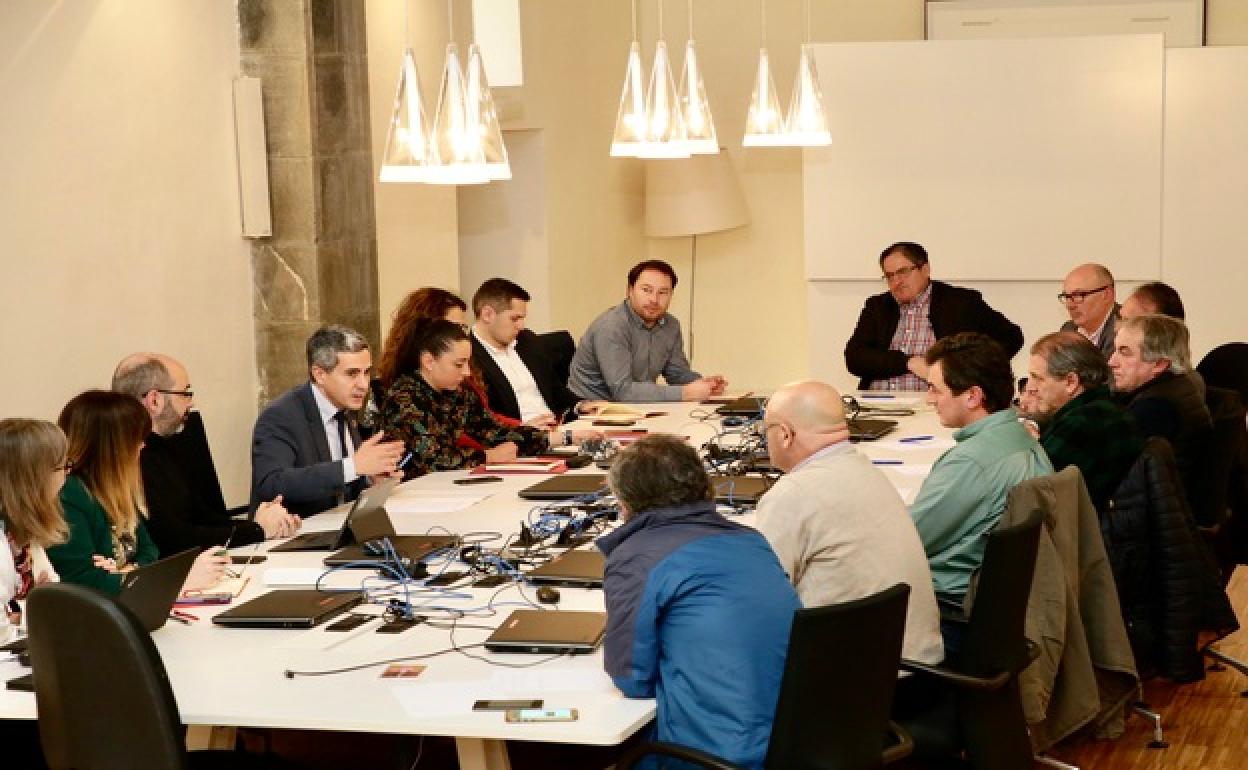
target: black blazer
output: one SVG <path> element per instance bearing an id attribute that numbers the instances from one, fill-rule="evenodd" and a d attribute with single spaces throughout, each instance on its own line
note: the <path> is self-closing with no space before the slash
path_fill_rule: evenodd
<path id="1" fill-rule="evenodd" d="M 332 460 L 323 424 L 309 382 L 295 387 L 270 403 L 258 417 L 253 434 L 251 508 L 253 512 L 261 502 L 271 500 L 281 493 L 287 511 L 306 517 L 335 506 L 341 493 L 347 501 L 353 499 L 368 483 L 362 477 L 348 485 L 343 485 L 343 463 Z M 349 430 L 353 446 L 358 447 L 361 441 L 358 428 L 352 419 Z"/>
<path id="2" fill-rule="evenodd" d="M 845 358 L 849 371 L 860 378 L 859 389 L 866 389 L 872 380 L 904 375 L 907 371 L 908 355 L 898 350 L 890 350 L 890 344 L 900 318 L 900 307 L 889 291 L 870 297 L 864 305 L 854 331 L 845 348 Z M 1023 346 L 1023 333 L 1019 327 L 986 303 L 979 291 L 954 286 L 933 280 L 929 316 L 935 338 L 939 339 L 962 332 L 980 332 L 996 340 L 1011 359 Z"/>
<path id="3" fill-rule="evenodd" d="M 556 417 L 573 408 L 581 399 L 567 387 L 566 382 L 559 379 L 539 337 L 532 331 L 525 329 L 520 332 L 516 342 L 516 352 L 531 373 L 542 396 Z M 483 380 L 490 410 L 520 420 L 520 411 L 515 393 L 505 375 L 474 333 L 471 337 L 474 363 Z M 565 419 L 572 420 L 576 417 L 574 409 Z"/>

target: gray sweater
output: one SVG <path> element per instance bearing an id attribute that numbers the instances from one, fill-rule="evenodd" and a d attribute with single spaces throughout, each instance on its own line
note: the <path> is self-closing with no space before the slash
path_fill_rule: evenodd
<path id="1" fill-rule="evenodd" d="M 584 399 L 630 402 L 682 401 L 681 385 L 699 380 L 702 376 L 691 369 L 684 352 L 679 322 L 667 313 L 649 329 L 626 301 L 602 313 L 591 325 L 581 340 L 570 367 L 569 389 Z M 661 385 L 655 382 L 660 373 L 667 384 Z"/>

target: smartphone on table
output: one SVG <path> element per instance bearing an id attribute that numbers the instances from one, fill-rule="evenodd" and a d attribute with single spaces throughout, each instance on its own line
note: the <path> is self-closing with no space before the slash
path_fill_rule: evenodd
<path id="1" fill-rule="evenodd" d="M 546 709 L 520 709 L 508 710 L 505 714 L 505 721 L 512 723 L 547 722 L 554 722 L 577 721 L 579 712 L 574 708 L 548 708 Z"/>

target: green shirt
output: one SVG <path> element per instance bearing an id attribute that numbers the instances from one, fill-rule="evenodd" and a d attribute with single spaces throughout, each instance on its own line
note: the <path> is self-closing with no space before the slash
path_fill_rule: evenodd
<path id="1" fill-rule="evenodd" d="M 1018 421 L 1014 409 L 1003 409 L 956 431 L 952 436 L 958 444 L 938 458 L 910 510 L 929 561 L 935 592 L 956 598 L 966 594 L 972 573 L 982 564 L 985 547 L 985 534 L 996 526 L 1004 510 L 1009 491 L 1023 480 L 1051 473 L 1052 467 L 1043 449 Z"/>
<path id="2" fill-rule="evenodd" d="M 122 576 L 94 566 L 92 559 L 94 555 L 110 558 L 116 558 L 116 543 L 108 515 L 79 478 L 72 475 L 66 481 L 59 495 L 69 529 L 69 538 L 65 543 L 47 548 L 47 554 L 62 581 L 90 586 L 113 595 L 120 594 Z M 152 563 L 159 558 L 159 553 L 140 517 L 135 534 L 137 547 L 134 562 L 140 566 Z"/>

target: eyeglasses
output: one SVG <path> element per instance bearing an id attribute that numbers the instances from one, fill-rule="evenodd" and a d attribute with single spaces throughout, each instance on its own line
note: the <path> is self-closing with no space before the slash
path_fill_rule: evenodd
<path id="1" fill-rule="evenodd" d="M 882 275 L 883 280 L 887 283 L 899 278 L 903 279 L 908 278 L 911 274 L 920 269 L 920 266 L 910 266 L 902 267 L 894 271 L 884 271 Z"/>
<path id="2" fill-rule="evenodd" d="M 67 474 L 71 472 L 74 466 L 73 462 L 67 459 L 66 459 L 63 464 L 56 466 L 52 468 L 53 472 L 62 471 Z"/>
<path id="3" fill-rule="evenodd" d="M 1063 303 L 1070 302 L 1074 304 L 1080 304 L 1089 296 L 1106 290 L 1112 286 L 1109 284 L 1092 289 L 1086 290 L 1077 290 L 1070 292 L 1062 292 L 1057 295 L 1058 300 Z"/>
<path id="4" fill-rule="evenodd" d="M 175 395 L 184 397 L 193 400 L 194 396 L 194 392 L 189 387 L 183 390 L 155 389 L 156 392 L 168 395 Z"/>

